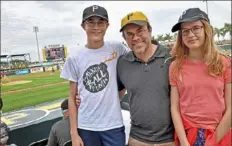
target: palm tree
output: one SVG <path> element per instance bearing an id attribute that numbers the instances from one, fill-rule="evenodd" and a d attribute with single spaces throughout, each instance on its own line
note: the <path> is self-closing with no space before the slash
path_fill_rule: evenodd
<path id="1" fill-rule="evenodd" d="M 173 37 L 170 33 L 166 33 L 168 34 L 165 34 L 165 39 L 168 40 L 169 43 L 173 38 Z"/>
<path id="2" fill-rule="evenodd" d="M 232 32 L 232 25 L 229 23 L 225 23 L 224 26 L 225 31 L 228 33 L 229 33 L 230 37 L 231 40 Z"/>
<path id="3" fill-rule="evenodd" d="M 165 43 L 167 39 L 166 35 L 164 35 L 162 39 L 164 43 Z"/>
<path id="4" fill-rule="evenodd" d="M 215 35 L 216 35 L 218 39 L 217 40 L 219 43 L 219 38 L 221 35 L 221 29 L 215 27 L 214 29 L 215 31 Z"/>
<path id="5" fill-rule="evenodd" d="M 173 36 L 176 41 L 178 34 L 176 31 Z"/>
<path id="6" fill-rule="evenodd" d="M 224 28 L 221 28 L 220 31 L 221 31 L 221 35 L 223 38 L 224 41 L 225 39 L 224 38 L 227 32 L 228 31 Z"/>
<path id="7" fill-rule="evenodd" d="M 162 39 L 161 40 L 165 45 L 166 40 L 167 40 L 166 36 L 163 35 Z"/>
<path id="8" fill-rule="evenodd" d="M 152 40 L 156 40 L 158 39 L 154 36 L 152 36 Z"/>
<path id="9" fill-rule="evenodd" d="M 208 2 L 207 1 L 209 0 L 203 0 L 203 2 L 207 2 L 206 3 L 207 14 L 209 17 L 208 6 Z"/>
<path id="10" fill-rule="evenodd" d="M 163 40 L 163 34 L 159 35 L 157 35 L 157 40 L 158 42 L 162 42 Z"/>

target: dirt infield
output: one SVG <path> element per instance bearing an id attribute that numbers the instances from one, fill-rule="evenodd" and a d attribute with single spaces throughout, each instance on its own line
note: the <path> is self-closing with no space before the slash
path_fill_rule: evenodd
<path id="1" fill-rule="evenodd" d="M 11 91 L 3 92 L 1 93 L 2 95 L 11 94 L 24 91 L 33 90 L 41 88 L 53 86 L 61 84 L 68 83 L 67 81 L 63 81 L 65 82 L 61 82 L 52 84 L 43 85 L 35 87 L 23 89 Z"/>
<path id="2" fill-rule="evenodd" d="M 39 77 L 43 77 L 50 76 L 54 75 L 54 73 L 48 72 L 44 72 L 40 73 L 34 73 L 18 76 L 8 76 L 2 79 L 2 82 L 4 83 L 13 82 L 11 81 L 26 80 L 30 80 L 32 78 Z"/>
<path id="3" fill-rule="evenodd" d="M 30 80 L 21 80 L 17 81 L 13 81 L 6 83 L 2 84 L 2 86 L 6 86 L 15 85 L 29 83 L 33 81 Z"/>

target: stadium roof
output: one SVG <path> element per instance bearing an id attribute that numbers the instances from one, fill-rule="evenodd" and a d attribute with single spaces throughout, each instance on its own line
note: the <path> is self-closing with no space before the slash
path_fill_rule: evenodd
<path id="1" fill-rule="evenodd" d="M 26 54 L 20 54 L 6 55 L 1 55 L 0 58 L 4 58 L 17 57 L 22 56 L 29 55 L 29 53 L 24 53 Z"/>

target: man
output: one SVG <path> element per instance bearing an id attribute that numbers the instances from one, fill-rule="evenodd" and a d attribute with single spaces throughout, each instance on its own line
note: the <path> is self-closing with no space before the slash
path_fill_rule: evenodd
<path id="1" fill-rule="evenodd" d="M 47 146 L 63 146 L 65 142 L 71 140 L 70 131 L 69 132 L 70 127 L 69 118 L 68 101 L 68 99 L 65 99 L 61 104 L 61 108 L 63 116 L 63 119 L 57 122 L 53 125 L 51 130 L 50 133 Z"/>
<path id="2" fill-rule="evenodd" d="M 9 134 L 10 128 L 2 121 L 0 121 L 0 146 L 17 146 L 14 144 L 7 145 L 7 142 L 9 138 Z"/>
<path id="3" fill-rule="evenodd" d="M 1 97 L 0 98 L 0 116 L 1 116 L 3 104 L 3 101 Z"/>
<path id="4" fill-rule="evenodd" d="M 74 146 L 125 146 L 125 134 L 117 87 L 116 65 L 119 57 L 127 52 L 126 46 L 121 43 L 109 42 L 104 41 L 104 37 L 109 24 L 108 14 L 105 8 L 95 5 L 88 7 L 83 11 L 83 17 L 81 25 L 87 36 L 87 44 L 84 46 L 78 49 L 78 53 L 71 54 L 67 59 L 64 65 L 61 77 L 70 81 L 69 114 L 70 112 L 70 128 L 72 144 Z M 75 103 L 76 97 L 76 92 L 81 99 L 82 104 L 77 108 Z"/>
<path id="5" fill-rule="evenodd" d="M 122 19 L 120 32 L 122 32 L 123 36 L 129 47 L 132 51 L 127 54 L 120 57 L 117 66 L 118 84 L 119 92 L 126 88 L 128 93 L 131 121 L 131 128 L 129 142 L 128 142 L 130 146 L 174 146 L 173 131 L 173 127 L 170 110 L 170 88 L 168 78 L 168 69 L 171 61 L 165 61 L 170 57 L 168 48 L 166 48 L 159 44 L 152 44 L 151 40 L 152 38 L 152 29 L 148 19 L 142 12 L 131 12 Z"/>

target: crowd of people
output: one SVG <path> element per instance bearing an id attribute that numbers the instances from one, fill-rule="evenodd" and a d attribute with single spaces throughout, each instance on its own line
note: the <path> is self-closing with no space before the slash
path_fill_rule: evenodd
<path id="1" fill-rule="evenodd" d="M 70 135 L 73 146 L 125 146 L 125 142 L 130 146 L 224 146 L 231 145 L 231 60 L 225 55 L 219 52 L 214 41 L 213 29 L 207 14 L 198 8 L 190 8 L 186 10 L 181 14 L 177 23 L 173 25 L 171 32 L 179 31 L 175 44 L 170 46 L 170 49 L 160 44 L 152 39 L 152 25 L 144 13 L 139 11 L 129 13 L 122 18 L 120 31 L 128 47 L 121 43 L 104 41 L 104 37 L 109 25 L 109 20 L 107 10 L 103 7 L 94 5 L 84 9 L 81 26 L 86 33 L 87 41 L 85 46 L 80 47 L 77 54 L 70 54 L 65 63 L 61 75 L 61 77 L 70 81 L 69 97 Z M 129 108 L 131 119 L 131 124 L 129 141 L 125 141 L 125 134 L 119 98 L 123 98 L 127 90 L 129 101 Z"/>

